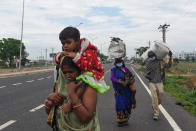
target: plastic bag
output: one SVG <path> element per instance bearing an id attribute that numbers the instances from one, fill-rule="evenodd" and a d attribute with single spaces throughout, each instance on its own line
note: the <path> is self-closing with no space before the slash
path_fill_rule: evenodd
<path id="1" fill-rule="evenodd" d="M 153 51 L 156 55 L 158 60 L 159 59 L 164 59 L 168 54 L 170 49 L 169 48 L 166 44 L 167 43 L 156 41 L 154 41 L 154 43 L 146 52 L 145 51 L 141 57 L 144 59 L 142 60 L 146 60 L 148 57 L 148 52 L 151 51 Z"/>
<path id="2" fill-rule="evenodd" d="M 122 40 L 117 41 L 119 42 L 115 41 L 111 41 L 110 45 L 108 50 L 110 58 L 119 58 L 127 56 L 126 55 L 126 45 L 124 44 Z"/>

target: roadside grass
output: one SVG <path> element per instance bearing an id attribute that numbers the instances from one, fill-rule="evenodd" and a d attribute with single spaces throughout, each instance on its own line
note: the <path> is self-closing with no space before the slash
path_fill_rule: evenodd
<path id="1" fill-rule="evenodd" d="M 189 73 L 196 74 L 196 62 L 182 62 L 178 63 L 173 63 L 171 68 L 166 70 L 168 73 L 179 74 L 185 74 Z"/>
<path id="2" fill-rule="evenodd" d="M 138 70 L 143 74 L 145 73 L 145 66 L 141 66 Z"/>
<path id="3" fill-rule="evenodd" d="M 11 67 L 0 65 L 0 69 L 14 69 L 16 67 Z"/>
<path id="4" fill-rule="evenodd" d="M 188 79 L 188 77 L 184 76 L 166 76 L 166 79 L 164 83 L 164 90 L 168 92 L 180 102 L 184 108 L 186 110 L 194 114 L 195 116 L 196 114 L 196 90 L 189 90 L 186 85 L 186 83 Z"/>

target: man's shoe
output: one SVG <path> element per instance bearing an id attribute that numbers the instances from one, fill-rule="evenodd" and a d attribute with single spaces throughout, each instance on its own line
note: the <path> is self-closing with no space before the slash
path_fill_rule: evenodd
<path id="1" fill-rule="evenodd" d="M 154 115 L 153 118 L 153 120 L 158 120 L 159 118 L 159 116 L 158 115 Z"/>

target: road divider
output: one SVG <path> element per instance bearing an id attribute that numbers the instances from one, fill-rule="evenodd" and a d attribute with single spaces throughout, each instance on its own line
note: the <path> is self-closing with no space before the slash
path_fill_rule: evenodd
<path id="1" fill-rule="evenodd" d="M 182 130 L 177 124 L 174 120 L 170 115 L 160 103 L 159 108 L 160 110 L 169 123 L 173 129 L 175 131 L 182 131 Z M 131 68 L 136 76 L 137 76 L 140 81 L 143 85 L 145 89 L 146 89 L 150 96 L 151 96 L 151 93 L 148 87 L 143 81 L 139 75 L 138 75 L 133 67 L 131 67 Z"/>
<path id="2" fill-rule="evenodd" d="M 16 122 L 16 120 L 11 120 L 9 121 L 4 124 L 0 126 L 0 130 L 2 130 L 12 124 Z"/>

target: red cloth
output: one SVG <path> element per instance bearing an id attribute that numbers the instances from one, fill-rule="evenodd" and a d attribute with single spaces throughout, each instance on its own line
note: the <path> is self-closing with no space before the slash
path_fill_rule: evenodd
<path id="1" fill-rule="evenodd" d="M 81 52 L 80 59 L 79 57 L 79 59 L 75 61 L 76 65 L 83 71 L 85 71 L 92 72 L 94 76 L 97 80 L 101 80 L 99 79 L 103 78 L 104 74 L 104 69 L 102 65 L 97 56 L 96 50 L 97 52 L 97 47 L 93 45 L 89 42 L 87 47 L 82 53 L 81 50 L 81 49 L 80 47 L 79 54 Z M 83 46 L 82 43 L 85 39 L 81 39 L 81 47 Z"/>
<path id="2" fill-rule="evenodd" d="M 57 59 L 60 57 L 60 53 L 62 52 L 58 52 L 58 54 L 57 52 L 54 58 L 55 63 L 58 64 L 59 64 L 59 60 Z"/>
<path id="3" fill-rule="evenodd" d="M 92 72 L 94 77 L 98 80 L 101 80 L 99 79 L 103 78 L 104 74 L 104 69 L 102 65 L 97 56 L 96 50 L 97 52 L 97 47 L 91 44 L 87 39 L 83 38 L 80 40 L 81 46 L 78 52 L 77 53 L 77 57 L 72 60 L 76 63 L 75 64 L 81 69 L 79 70 L 85 71 Z M 57 53 L 55 57 L 55 63 L 58 64 L 59 64 L 59 60 L 58 58 L 60 57 L 60 53 Z"/>

